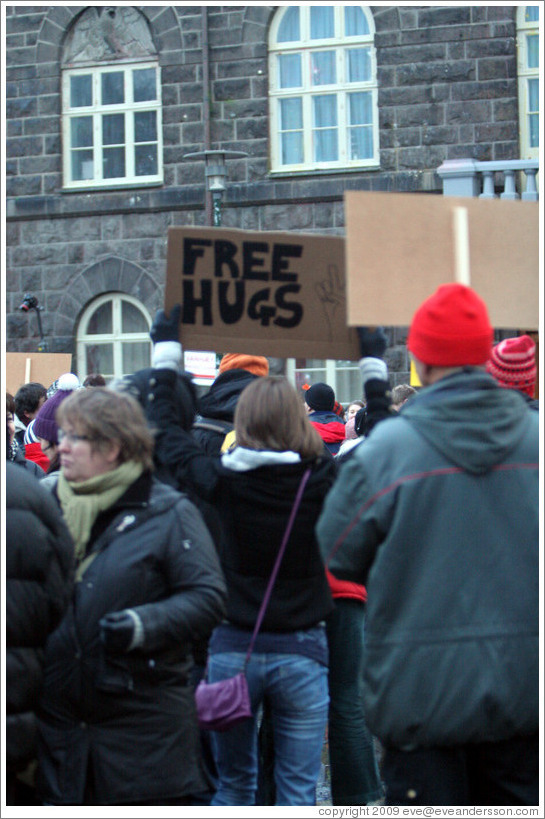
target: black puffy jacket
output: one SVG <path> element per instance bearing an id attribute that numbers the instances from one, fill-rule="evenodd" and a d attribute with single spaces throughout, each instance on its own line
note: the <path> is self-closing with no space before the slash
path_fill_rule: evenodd
<path id="1" fill-rule="evenodd" d="M 68 604 L 72 589 L 74 552 L 72 540 L 59 510 L 52 496 L 40 486 L 40 481 L 24 468 L 7 462 L 6 470 L 6 759 L 8 772 L 22 771 L 35 756 L 37 727 L 36 713 L 43 677 L 43 650 L 48 636 L 58 624 Z"/>
<path id="2" fill-rule="evenodd" d="M 209 632 L 223 617 L 226 588 L 212 540 L 196 507 L 184 496 L 144 472 L 112 507 L 98 517 L 90 534 L 91 551 L 97 555 L 83 572 L 66 615 L 47 643 L 44 693 L 41 701 L 38 793 L 43 802 L 59 805 L 161 803 L 161 799 L 176 799 L 204 789 L 193 688 L 189 684 L 191 643 Z M 107 653 L 100 640 L 99 622 L 106 614 L 130 608 L 138 612 L 144 627 L 144 645 L 127 653 Z"/>

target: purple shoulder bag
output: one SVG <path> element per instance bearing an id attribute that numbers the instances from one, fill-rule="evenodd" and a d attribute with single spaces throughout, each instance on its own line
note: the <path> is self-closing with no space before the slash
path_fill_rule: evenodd
<path id="1" fill-rule="evenodd" d="M 210 684 L 203 679 L 196 688 L 195 697 L 199 727 L 206 730 L 224 731 L 252 716 L 250 699 L 245 672 L 265 613 L 302 496 L 311 471 L 309 468 L 302 477 L 283 538 L 259 612 L 245 660 L 243 671 L 232 677 Z"/>

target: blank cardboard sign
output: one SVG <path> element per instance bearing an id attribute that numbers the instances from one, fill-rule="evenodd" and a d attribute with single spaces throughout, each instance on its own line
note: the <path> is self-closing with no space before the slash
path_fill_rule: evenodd
<path id="1" fill-rule="evenodd" d="M 71 371 L 72 355 L 61 353 L 14 353 L 6 352 L 6 388 L 13 396 L 22 385 L 31 381 L 41 383 L 47 388 L 61 375 Z"/>
<path id="2" fill-rule="evenodd" d="M 346 240 L 348 325 L 389 325 L 409 326 L 416 308 L 442 284 L 453 281 L 469 284 L 486 302 L 492 324 L 498 328 L 538 329 L 539 323 L 539 209 L 537 203 L 413 194 L 346 192 L 345 197 L 347 233 Z"/>
<path id="3" fill-rule="evenodd" d="M 358 360 L 359 352 L 356 331 L 347 327 L 343 238 L 305 234 L 248 231 L 216 228 L 175 227 L 169 229 L 168 238 L 165 308 L 167 314 L 175 303 L 182 303 L 180 339 L 185 349 L 243 353 L 281 357 L 301 357 Z"/>

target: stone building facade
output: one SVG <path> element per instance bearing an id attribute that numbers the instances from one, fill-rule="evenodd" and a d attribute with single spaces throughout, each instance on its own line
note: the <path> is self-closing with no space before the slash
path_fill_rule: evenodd
<path id="1" fill-rule="evenodd" d="M 102 21 L 91 19 L 90 7 L 74 5 L 5 7 L 6 74 L 6 346 L 8 351 L 36 351 L 38 332 L 35 314 L 23 315 L 18 306 L 28 291 L 39 300 L 44 335 L 50 351 L 74 353 L 74 371 L 86 373 L 77 342 L 83 316 L 99 295 L 126 294 L 150 317 L 163 302 L 168 227 L 209 224 L 210 207 L 205 194 L 204 163 L 185 160 L 185 154 L 211 149 L 245 152 L 247 156 L 227 161 L 228 181 L 222 207 L 222 226 L 254 230 L 281 230 L 344 234 L 343 192 L 350 190 L 442 194 L 437 168 L 447 159 L 503 160 L 520 158 L 517 64 L 517 7 L 504 5 L 392 6 L 364 7 L 374 30 L 378 124 L 378 160 L 374 166 L 326 169 L 280 170 L 271 167 L 270 31 L 282 8 L 260 4 L 248 6 L 132 6 L 130 26 L 119 7 L 104 7 Z M 69 187 L 64 169 L 62 72 L 74 67 L 76 34 L 86 43 L 98 42 L 95 51 L 85 50 L 87 63 L 122 65 L 134 54 L 135 42 L 144 43 L 141 54 L 157 61 L 160 69 L 162 179 L 155 182 Z M 391 333 L 390 365 L 396 384 L 409 376 L 403 329 Z"/>

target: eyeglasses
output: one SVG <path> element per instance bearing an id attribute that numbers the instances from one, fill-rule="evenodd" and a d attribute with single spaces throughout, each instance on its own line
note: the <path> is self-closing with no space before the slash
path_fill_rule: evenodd
<path id="1" fill-rule="evenodd" d="M 60 445 L 65 439 L 68 444 L 72 445 L 79 441 L 90 441 L 91 439 L 89 436 L 72 433 L 67 433 L 60 429 L 58 431 L 58 441 Z"/>

